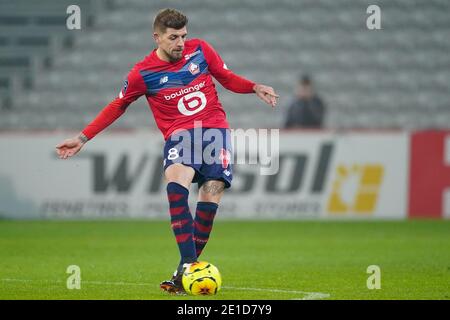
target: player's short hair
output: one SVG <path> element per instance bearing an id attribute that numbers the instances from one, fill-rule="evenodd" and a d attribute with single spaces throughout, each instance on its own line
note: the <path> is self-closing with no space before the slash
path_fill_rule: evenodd
<path id="1" fill-rule="evenodd" d="M 178 30 L 182 28 L 187 25 L 188 21 L 188 17 L 181 12 L 175 9 L 167 8 L 159 11 L 154 20 L 153 27 L 153 31 L 165 33 L 167 28 L 172 28 Z"/>

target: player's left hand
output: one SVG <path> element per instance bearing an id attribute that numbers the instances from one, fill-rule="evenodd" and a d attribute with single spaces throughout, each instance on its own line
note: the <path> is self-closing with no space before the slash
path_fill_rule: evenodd
<path id="1" fill-rule="evenodd" d="M 256 84 L 253 89 L 257 96 L 265 102 L 273 107 L 275 107 L 277 103 L 277 98 L 278 100 L 279 96 L 272 87 L 260 84 Z"/>

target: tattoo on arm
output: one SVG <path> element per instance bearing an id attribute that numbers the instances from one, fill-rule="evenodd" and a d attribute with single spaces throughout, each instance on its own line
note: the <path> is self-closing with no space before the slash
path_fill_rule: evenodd
<path id="1" fill-rule="evenodd" d="M 82 143 L 86 143 L 88 140 L 88 138 L 82 133 L 81 132 L 78 136 L 78 138 Z"/>
<path id="2" fill-rule="evenodd" d="M 219 181 L 208 181 L 204 183 L 202 187 L 205 193 L 209 193 L 213 195 L 216 195 L 222 193 L 224 190 L 225 185 L 223 182 Z"/>

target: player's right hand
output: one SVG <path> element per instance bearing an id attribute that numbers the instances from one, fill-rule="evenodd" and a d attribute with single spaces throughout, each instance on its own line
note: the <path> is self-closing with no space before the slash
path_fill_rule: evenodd
<path id="1" fill-rule="evenodd" d="M 272 87 L 260 84 L 256 84 L 253 88 L 254 91 L 259 98 L 265 102 L 273 107 L 277 106 L 277 100 L 279 96 Z"/>
<path id="2" fill-rule="evenodd" d="M 61 143 L 56 146 L 56 152 L 60 159 L 66 159 L 73 156 L 79 152 L 83 146 L 85 142 L 82 141 L 78 135 L 77 137 L 71 138 L 65 140 Z"/>

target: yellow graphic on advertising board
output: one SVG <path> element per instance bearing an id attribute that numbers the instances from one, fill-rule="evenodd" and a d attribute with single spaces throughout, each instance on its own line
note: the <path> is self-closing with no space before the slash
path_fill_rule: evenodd
<path id="1" fill-rule="evenodd" d="M 384 166 L 377 164 L 356 164 L 351 166 L 339 165 L 336 169 L 336 177 L 333 183 L 330 197 L 328 201 L 328 212 L 332 214 L 343 214 L 347 213 L 368 214 L 372 214 L 376 207 L 384 174 Z"/>

